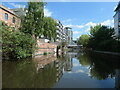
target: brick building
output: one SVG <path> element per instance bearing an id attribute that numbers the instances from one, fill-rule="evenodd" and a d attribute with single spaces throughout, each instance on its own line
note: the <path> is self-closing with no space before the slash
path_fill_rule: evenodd
<path id="1" fill-rule="evenodd" d="M 15 30 L 19 28 L 20 26 L 21 19 L 20 18 L 16 13 L 9 9 L 0 4 L 0 21 L 1 21 L 5 22 L 8 26 L 13 27 Z"/>

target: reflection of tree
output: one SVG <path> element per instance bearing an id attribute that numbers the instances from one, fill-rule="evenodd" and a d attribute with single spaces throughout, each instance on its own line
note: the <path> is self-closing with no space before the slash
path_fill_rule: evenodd
<path id="1" fill-rule="evenodd" d="M 3 66 L 3 88 L 49 88 L 53 87 L 56 81 L 56 69 L 55 64 L 53 65 L 50 64 L 46 66 L 43 70 L 40 70 L 37 74 L 36 70 L 35 65 L 33 61 L 24 61 L 22 62 L 17 62 L 19 63 L 11 62 L 6 62 Z M 9 66 L 6 66 L 7 65 Z"/>
<path id="2" fill-rule="evenodd" d="M 3 88 L 52 88 L 56 83 L 57 82 L 59 81 L 63 74 L 63 70 L 65 61 L 66 61 L 67 57 L 62 56 L 60 57 L 56 60 L 44 66 L 44 68 L 40 69 L 37 71 L 36 70 L 36 66 L 37 62 L 30 60 L 26 60 L 13 62 L 9 61 L 7 63 L 7 61 L 3 63 Z"/>
<path id="3" fill-rule="evenodd" d="M 118 66 L 118 62 L 115 62 L 115 59 L 113 59 L 108 56 L 107 57 L 106 59 L 104 55 L 91 54 L 90 56 L 93 63 L 90 70 L 91 77 L 95 77 L 100 80 L 103 80 L 109 78 L 107 77 L 111 77 L 112 78 L 115 74 L 115 69 L 119 67 L 116 66 Z"/>
<path id="4" fill-rule="evenodd" d="M 90 66 L 90 74 L 93 79 L 94 77 L 100 80 L 103 80 L 109 78 L 107 77 L 111 77 L 112 78 L 115 74 L 115 69 L 118 68 L 119 68 L 118 65 L 117 59 L 116 61 L 115 58 L 111 58 L 111 57 L 98 54 L 91 53 L 87 53 L 87 55 L 85 52 L 84 54 L 80 54 L 78 55 L 78 59 L 81 65 L 86 66 Z"/>
<path id="5" fill-rule="evenodd" d="M 101 67 L 97 66 L 92 66 L 90 70 L 90 74 L 93 79 L 95 77 L 99 80 L 103 80 L 109 78 L 107 77 L 111 77 L 115 74 L 114 73 L 113 69 L 110 70 L 110 68 L 108 69 L 104 67 L 102 68 L 101 69 L 102 65 Z"/>
<path id="6" fill-rule="evenodd" d="M 90 66 L 92 63 L 89 56 L 85 53 L 84 54 L 80 54 L 78 55 L 78 59 L 81 65 L 86 66 Z"/>
<path id="7" fill-rule="evenodd" d="M 120 89 L 120 69 L 116 69 L 115 82 L 115 88 Z"/>

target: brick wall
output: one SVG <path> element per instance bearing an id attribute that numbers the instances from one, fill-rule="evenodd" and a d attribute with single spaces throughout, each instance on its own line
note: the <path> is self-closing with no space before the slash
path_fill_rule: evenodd
<path id="1" fill-rule="evenodd" d="M 13 11 L 1 5 L 0 6 L 0 20 L 5 22 L 5 23 L 9 25 L 7 26 L 14 27 L 16 29 L 18 29 L 20 27 L 21 19 L 16 15 L 15 14 Z M 5 20 L 5 13 L 9 14 L 8 15 L 8 20 Z M 13 17 L 15 17 L 15 23 L 12 22 Z M 3 8 L 4 8 L 4 9 L 3 10 Z"/>
<path id="2" fill-rule="evenodd" d="M 37 40 L 37 48 L 38 48 L 35 53 L 35 55 L 47 53 L 53 54 L 56 53 L 57 45 L 52 43 L 41 42 L 41 40 Z"/>

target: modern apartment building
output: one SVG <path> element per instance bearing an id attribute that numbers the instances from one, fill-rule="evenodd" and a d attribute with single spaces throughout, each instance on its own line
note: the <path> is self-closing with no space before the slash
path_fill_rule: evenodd
<path id="1" fill-rule="evenodd" d="M 65 33 L 63 31 L 63 27 L 62 23 L 58 20 L 54 20 L 57 22 L 57 40 L 55 41 L 60 42 L 62 42 L 65 36 Z"/>
<path id="2" fill-rule="evenodd" d="M 64 28 L 62 24 L 59 20 L 56 20 L 57 24 L 58 24 L 57 27 L 57 42 L 67 42 L 67 44 L 71 44 L 72 41 L 73 33 L 71 29 L 73 28 L 67 27 Z"/>
<path id="3" fill-rule="evenodd" d="M 113 16 L 114 18 L 114 26 L 115 32 L 115 36 L 120 38 L 120 2 L 119 2 L 115 10 L 115 15 Z"/>
<path id="4" fill-rule="evenodd" d="M 21 19 L 20 18 L 16 13 L 9 9 L 0 4 L 0 21 L 6 22 L 5 23 L 9 26 L 15 28 L 13 29 L 18 29 L 20 27 Z"/>

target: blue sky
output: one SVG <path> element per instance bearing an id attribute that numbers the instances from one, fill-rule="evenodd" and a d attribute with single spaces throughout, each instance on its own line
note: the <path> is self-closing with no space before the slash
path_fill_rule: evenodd
<path id="1" fill-rule="evenodd" d="M 61 21 L 61 22 L 64 26 L 68 26 L 72 27 L 73 34 L 73 38 L 76 39 L 81 35 L 84 34 L 89 34 L 89 27 L 91 26 L 95 26 L 97 24 L 101 23 L 103 25 L 112 26 L 113 28 L 114 23 L 113 19 L 114 11 L 115 6 L 116 8 L 117 2 L 48 2 L 46 6 L 45 7 L 45 16 L 50 16 Z M 12 3 L 4 3 L 2 4 L 10 8 L 24 7 L 25 4 L 26 6 L 26 3 L 22 3 L 16 2 L 15 3 L 11 2 Z"/>

